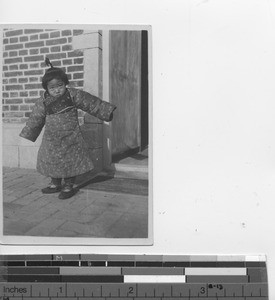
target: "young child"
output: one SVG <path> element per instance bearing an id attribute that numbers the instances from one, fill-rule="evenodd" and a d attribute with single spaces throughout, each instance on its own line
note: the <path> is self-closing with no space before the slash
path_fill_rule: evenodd
<path id="1" fill-rule="evenodd" d="M 45 125 L 44 133 L 41 145 L 38 152 L 37 163 L 37 169 L 39 173 L 51 178 L 51 182 L 47 187 L 42 189 L 42 193 L 48 194 L 53 193 L 60 192 L 59 199 L 66 199 L 72 197 L 76 191 L 73 187 L 76 176 L 89 171 L 94 167 L 88 148 L 84 140 L 79 126 L 77 109 L 80 109 L 105 121 L 111 121 L 113 117 L 113 112 L 116 107 L 86 92 L 73 88 L 67 88 L 69 81 L 65 72 L 60 68 L 54 67 L 46 57 L 45 64 L 50 67 L 45 73 L 42 79 L 42 85 L 45 90 L 44 94 L 35 104 L 26 125 L 21 132 L 20 136 L 34 142 L 40 134 L 42 129 Z M 62 185 L 62 179 L 64 179 L 64 185 Z"/>

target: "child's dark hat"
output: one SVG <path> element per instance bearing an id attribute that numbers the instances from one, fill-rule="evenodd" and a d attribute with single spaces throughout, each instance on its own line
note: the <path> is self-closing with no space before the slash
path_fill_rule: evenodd
<path id="1" fill-rule="evenodd" d="M 46 57 L 45 62 L 46 65 L 51 67 L 48 69 L 47 69 L 43 77 L 42 78 L 42 85 L 45 90 L 47 90 L 47 83 L 53 79 L 61 79 L 64 83 L 65 85 L 69 84 L 69 81 L 67 75 L 61 68 L 53 67 L 52 63 L 50 62 L 49 58 Z"/>

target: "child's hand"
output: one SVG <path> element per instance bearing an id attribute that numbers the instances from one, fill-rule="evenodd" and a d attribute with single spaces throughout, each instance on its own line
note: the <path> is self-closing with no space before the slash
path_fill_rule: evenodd
<path id="1" fill-rule="evenodd" d="M 116 107 L 114 107 L 112 112 L 111 113 L 109 117 L 109 122 L 113 120 L 113 115 L 114 111 L 118 108 Z"/>

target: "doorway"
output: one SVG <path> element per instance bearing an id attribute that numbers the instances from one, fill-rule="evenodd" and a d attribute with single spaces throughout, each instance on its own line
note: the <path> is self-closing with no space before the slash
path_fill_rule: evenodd
<path id="1" fill-rule="evenodd" d="M 131 163 L 144 164 L 144 160 L 148 159 L 149 122 L 148 111 L 149 106 L 148 101 L 148 32 L 144 30 L 140 31 L 120 31 L 114 30 L 110 32 L 110 98 L 113 104 L 117 105 L 116 116 L 112 123 L 112 162 L 116 163 L 121 161 L 127 159 L 127 163 Z M 132 162 L 130 158 L 133 158 Z"/>

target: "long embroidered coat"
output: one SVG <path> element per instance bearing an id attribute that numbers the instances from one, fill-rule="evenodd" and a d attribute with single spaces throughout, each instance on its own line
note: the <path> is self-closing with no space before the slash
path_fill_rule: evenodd
<path id="1" fill-rule="evenodd" d="M 93 169 L 94 165 L 86 143 L 83 138 L 78 121 L 77 109 L 80 109 L 104 121 L 110 121 L 111 116 L 115 106 L 96 97 L 86 92 L 72 88 L 68 88 L 63 96 L 57 99 L 50 96 L 47 92 L 37 101 L 27 122 L 20 134 L 20 136 L 34 142 L 40 134 L 43 127 L 45 127 L 41 145 L 38 152 L 37 163 L 37 168 L 38 172 L 46 176 L 57 178 L 66 178 L 82 174 Z"/>

